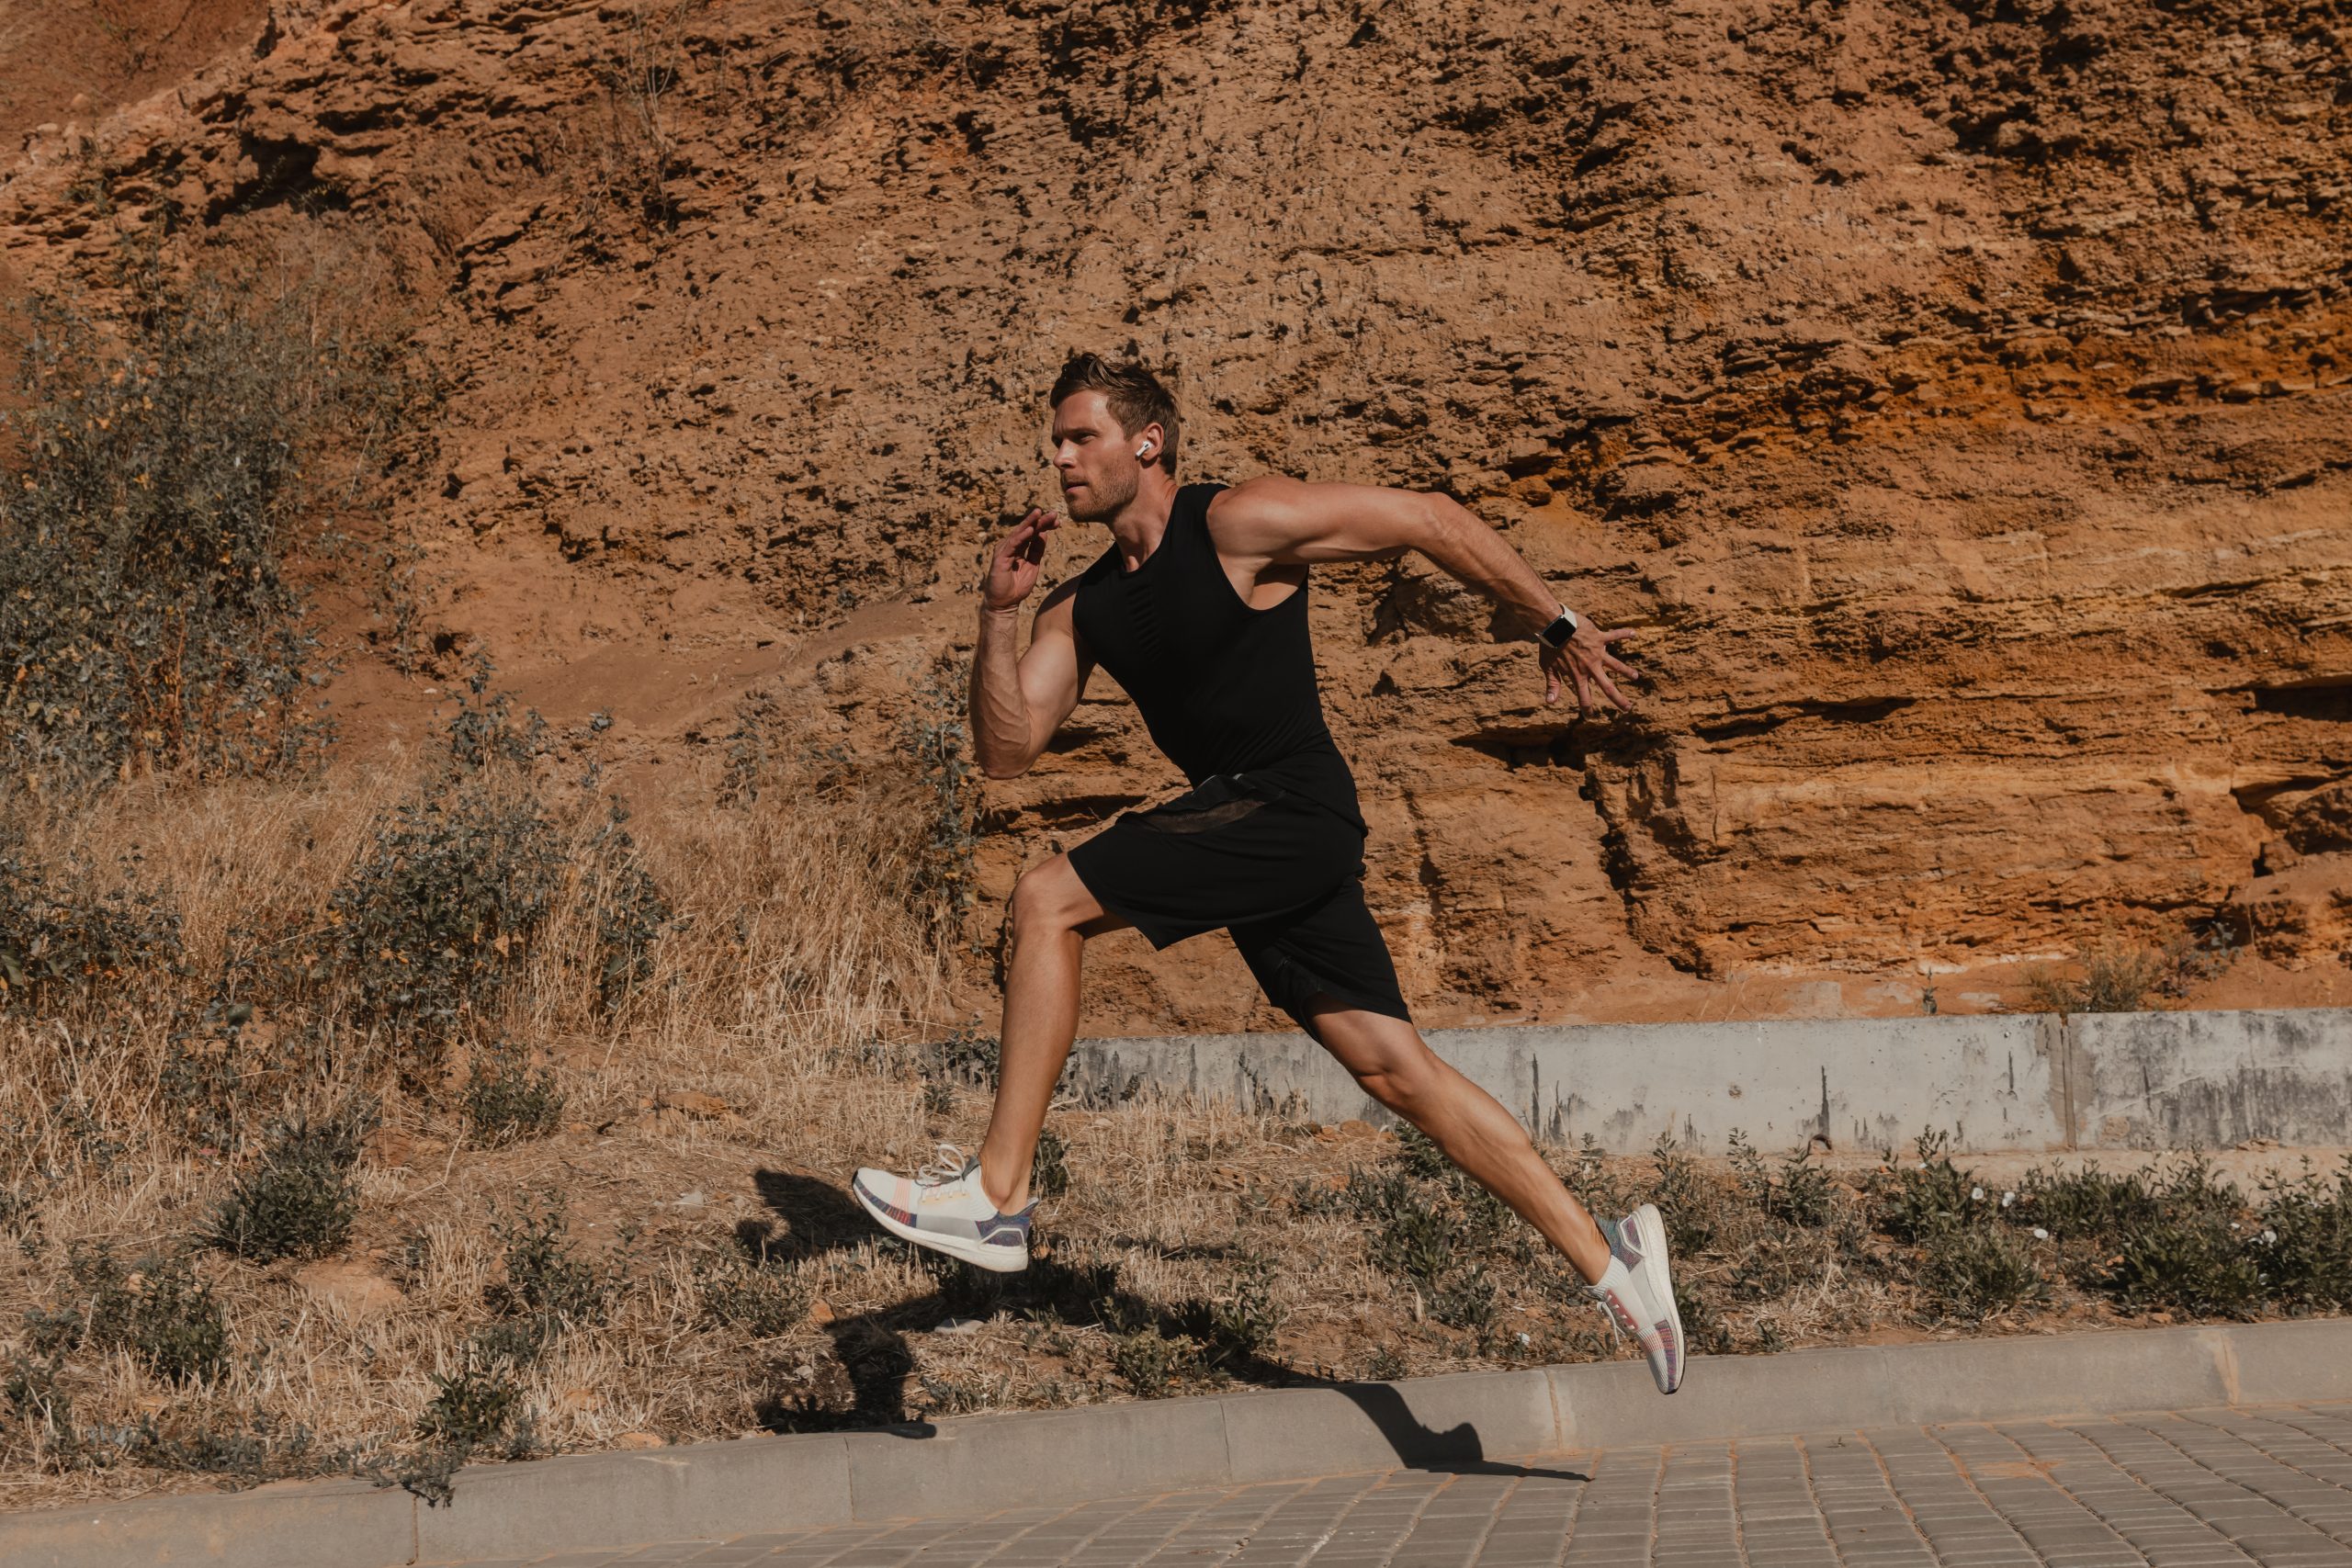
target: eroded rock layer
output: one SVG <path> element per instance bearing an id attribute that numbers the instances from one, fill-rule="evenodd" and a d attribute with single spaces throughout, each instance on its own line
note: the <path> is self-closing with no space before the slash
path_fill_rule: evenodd
<path id="1" fill-rule="evenodd" d="M 1650 686 L 1631 720 L 1545 708 L 1525 645 L 1495 644 L 1482 606 L 1419 564 L 1317 573 L 1312 602 L 1333 725 L 1357 764 L 1373 827 L 1369 880 L 1413 998 L 1430 1020 L 1669 1010 L 1761 976 L 1783 1008 L 1826 976 L 1878 979 L 1829 1006 L 1913 1006 L 1919 977 L 2064 949 L 2103 930 L 2155 937 L 2222 909 L 2282 968 L 2339 972 L 2352 859 L 2352 366 L 2347 359 L 2352 17 L 2334 0 L 1642 4 L 769 3 L 674 6 L 414 0 L 275 14 L 253 48 L 73 139 L 37 135 L 0 194 L 8 265 L 43 277 L 100 258 L 119 226 L 159 216 L 189 234 L 306 222 L 373 236 L 422 301 L 422 344 L 453 374 L 436 469 L 397 516 L 428 552 L 446 641 L 476 640 L 550 710 L 613 707 L 651 750 L 713 743 L 746 686 L 776 686 L 879 755 L 935 656 L 967 638 L 985 535 L 1052 491 L 1039 455 L 1043 389 L 1072 347 L 1129 348 L 1170 369 L 1185 410 L 1185 477 L 1288 472 L 1449 491 L 1505 531 L 1576 605 L 1642 635 Z M 1102 680 L 1032 776 L 989 787 L 984 873 L 1000 898 L 1021 863 L 1174 781 L 1120 695 Z M 1159 954 L 1112 942 L 1088 1028 L 1228 1027 L 1268 1019 L 1219 943 Z M 1075 571 L 1102 544 L 1070 531 L 1054 570 Z"/>

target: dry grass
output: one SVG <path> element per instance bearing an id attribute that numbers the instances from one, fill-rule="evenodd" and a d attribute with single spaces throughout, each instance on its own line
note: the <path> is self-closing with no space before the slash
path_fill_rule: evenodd
<path id="1" fill-rule="evenodd" d="M 1019 1277 L 932 1266 L 869 1228 L 845 1196 L 855 1166 L 916 1166 L 944 1139 L 977 1145 L 988 1101 L 924 1049 L 948 1032 L 947 965 L 916 862 L 937 839 L 929 783 L 799 784 L 722 807 L 716 778 L 627 823 L 634 845 L 616 847 L 602 796 L 544 757 L 488 771 L 543 802 L 569 868 L 503 988 L 458 1023 L 448 1056 L 422 1077 L 395 1024 L 362 1017 L 338 979 L 267 980 L 332 946 L 329 893 L 363 861 L 387 812 L 447 777 L 347 770 L 308 784 L 129 788 L 22 824 L 33 856 L 137 882 L 179 916 L 179 964 L 117 977 L 41 1011 L 0 1008 L 0 1245 L 19 1237 L 24 1265 L 0 1276 L 0 1364 L 16 1370 L 0 1414 L 0 1506 L 21 1506 L 354 1468 L 430 1488 L 436 1461 L 890 1421 L 1324 1377 L 1374 1377 L 1619 1355 L 1563 1266 L 1526 1230 L 1392 1134 L 1212 1103 L 1060 1104 L 1049 1121 L 1071 1184 L 1047 1209 L 1037 1264 Z M 1677 1224 L 1698 1346 L 1719 1354 L 1954 1326 L 1973 1330 L 2105 1310 L 2070 1289 L 1973 1321 L 1923 1294 L 1908 1249 L 1872 1227 L 1876 1193 L 1790 1166 L 1611 1159 L 1552 1149 L 1554 1166 L 1602 1208 L 1657 1195 Z M 236 1174 L 253 1169 L 276 1116 L 371 1096 L 381 1119 L 356 1167 L 357 1230 L 332 1257 L 251 1263 L 194 1242 Z M 186 1249 L 225 1314 L 231 1353 L 215 1377 L 175 1384 L 122 1348 L 43 1348 L 40 1325 L 74 1306 L 73 1248 L 101 1240 L 124 1259 Z M 471 1140 L 459 1093 L 483 1044 L 520 1041 L 565 1097 L 557 1133 L 499 1147 Z M 628 866 L 650 871 L 672 910 L 647 972 L 608 1009 L 605 934 Z M 173 1087 L 190 1055 L 235 1066 L 242 1112 L 226 1147 L 198 1142 Z M 419 1435 L 469 1370 L 520 1400 L 465 1451 Z M 1432 1272 L 1400 1271 L 1385 1239 L 1419 1224 L 1442 1241 Z M 763 1336 L 720 1312 L 740 1300 L 780 1302 Z M 234 994 L 261 998 L 233 1032 L 218 1021 Z M 527 1330 L 534 1348 L 499 1360 L 483 1348 Z M 547 1245 L 536 1264 L 512 1244 L 534 1225 Z M 528 1299 L 553 1258 L 556 1294 Z"/>

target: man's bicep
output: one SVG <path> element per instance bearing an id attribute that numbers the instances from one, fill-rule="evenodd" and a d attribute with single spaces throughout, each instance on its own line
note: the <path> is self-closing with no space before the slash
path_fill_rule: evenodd
<path id="1" fill-rule="evenodd" d="M 1069 716 L 1080 697 L 1092 664 L 1077 634 L 1071 603 L 1075 596 L 1074 581 L 1049 594 L 1034 622 L 1030 646 L 1021 661 L 1020 675 L 1024 698 L 1033 714 L 1043 720 L 1046 737 Z"/>
<path id="2" fill-rule="evenodd" d="M 1232 554 L 1260 557 L 1280 565 L 1389 558 L 1421 544 L 1432 518 L 1432 497 L 1423 493 L 1376 486 L 1314 483 L 1272 476 L 1245 482 L 1220 494 L 1212 504 L 1209 519 L 1220 547 Z"/>

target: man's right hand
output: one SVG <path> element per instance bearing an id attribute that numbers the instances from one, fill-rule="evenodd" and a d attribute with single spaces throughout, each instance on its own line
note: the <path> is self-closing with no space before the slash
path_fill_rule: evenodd
<path id="1" fill-rule="evenodd" d="M 1046 552 L 1046 535 L 1059 527 L 1056 513 L 1034 507 L 996 547 L 983 587 L 983 603 L 986 609 L 999 611 L 1015 609 L 1034 589 L 1040 575 Z"/>

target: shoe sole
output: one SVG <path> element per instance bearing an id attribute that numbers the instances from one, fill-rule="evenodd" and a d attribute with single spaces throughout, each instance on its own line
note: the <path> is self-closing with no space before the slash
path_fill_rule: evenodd
<path id="1" fill-rule="evenodd" d="M 1011 1249 L 927 1232 L 899 1220 L 870 1198 L 863 1188 L 853 1182 L 853 1196 L 862 1208 L 881 1228 L 912 1244 L 937 1252 L 987 1271 L 1004 1273 L 1024 1271 L 1029 1260 L 1025 1249 L 1016 1253 Z"/>
<path id="2" fill-rule="evenodd" d="M 1672 1287 L 1667 1237 L 1661 1216 L 1653 1205 L 1643 1204 L 1633 1214 L 1636 1244 L 1643 1257 L 1641 1285 L 1647 1299 L 1665 1307 L 1667 1318 L 1672 1325 L 1677 1354 L 1673 1387 L 1663 1391 L 1669 1394 L 1679 1390 L 1687 1356 L 1687 1344 Z"/>

